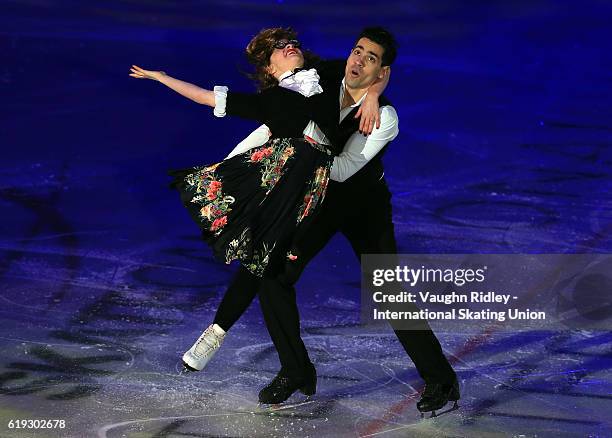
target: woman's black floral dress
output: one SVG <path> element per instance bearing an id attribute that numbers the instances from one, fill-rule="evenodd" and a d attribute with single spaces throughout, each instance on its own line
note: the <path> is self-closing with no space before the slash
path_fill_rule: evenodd
<path id="1" fill-rule="evenodd" d="M 203 238 L 213 249 L 215 257 L 227 263 L 238 259 L 253 275 L 262 276 L 281 266 L 286 259 L 293 260 L 297 257 L 291 253 L 291 243 L 305 228 L 324 198 L 329 178 L 333 157 L 325 147 L 302 138 L 276 138 L 259 147 L 209 166 L 196 167 L 170 172 L 174 179 L 171 185 L 179 190 L 182 202 L 201 229 Z"/>

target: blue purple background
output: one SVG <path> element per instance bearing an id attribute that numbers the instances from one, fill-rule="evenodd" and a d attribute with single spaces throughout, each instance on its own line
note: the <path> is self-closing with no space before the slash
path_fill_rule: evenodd
<path id="1" fill-rule="evenodd" d="M 509 436 L 612 436 L 612 426 L 606 414 L 611 402 L 610 350 L 612 337 L 608 332 L 552 330 L 502 334 L 484 326 L 480 336 L 435 328 L 461 379 L 463 408 L 457 413 L 421 422 L 414 406 L 422 383 L 389 329 L 359 328 L 359 266 L 345 240 L 337 236 L 307 270 L 298 287 L 305 341 L 320 373 L 316 400 L 275 414 L 256 408 L 256 391 L 273 377 L 279 365 L 256 305 L 236 325 L 206 372 L 179 377 L 179 357 L 208 324 L 234 269 L 215 263 L 174 193 L 167 189 L 166 169 L 218 161 L 256 125 L 241 120 L 213 118 L 211 110 L 189 101 L 151 81 L 138 81 L 127 76 L 131 64 L 157 69 L 208 88 L 221 83 L 245 91 L 254 87 L 240 72 L 244 45 L 261 28 L 279 25 L 296 27 L 305 46 L 326 58 L 345 58 L 361 27 L 379 23 L 394 31 L 401 46 L 387 94 L 400 114 L 400 134 L 385 156 L 386 176 L 393 193 L 394 219 L 400 250 L 407 253 L 608 253 L 612 250 L 611 175 L 612 6 L 606 1 L 452 1 L 322 2 L 288 1 L 172 2 L 127 0 L 98 2 L 64 1 L 3 1 L 0 5 L 0 209 L 0 277 L 2 281 L 0 332 L 3 354 L 0 373 L 2 436 Z M 64 418 L 69 426 L 61 431 L 7 429 L 10 418 Z"/>

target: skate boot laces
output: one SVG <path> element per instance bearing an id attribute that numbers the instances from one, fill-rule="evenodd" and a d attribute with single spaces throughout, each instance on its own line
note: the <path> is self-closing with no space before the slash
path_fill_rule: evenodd
<path id="1" fill-rule="evenodd" d="M 193 351 L 194 356 L 200 358 L 205 356 L 219 348 L 223 340 L 225 335 L 220 335 L 216 334 L 211 324 L 211 326 L 206 329 L 196 342 Z"/>

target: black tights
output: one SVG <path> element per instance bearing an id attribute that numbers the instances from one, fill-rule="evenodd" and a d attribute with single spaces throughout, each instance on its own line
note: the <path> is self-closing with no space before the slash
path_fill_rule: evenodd
<path id="1" fill-rule="evenodd" d="M 221 302 L 215 316 L 214 323 L 220 326 L 223 330 L 227 332 L 247 309 L 257 294 L 261 283 L 261 279 L 248 271 L 247 269 L 241 266 L 239 270 L 234 277 Z"/>

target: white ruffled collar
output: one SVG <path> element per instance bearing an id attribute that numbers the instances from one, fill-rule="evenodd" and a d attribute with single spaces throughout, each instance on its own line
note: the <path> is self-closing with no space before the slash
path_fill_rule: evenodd
<path id="1" fill-rule="evenodd" d="M 312 68 L 307 70 L 300 70 L 295 73 L 288 71 L 282 74 L 279 78 L 279 86 L 298 92 L 307 97 L 324 92 L 319 83 L 320 78 L 315 68 Z"/>

